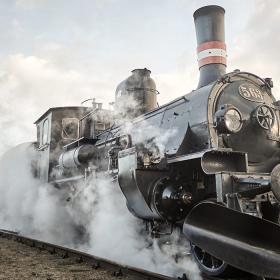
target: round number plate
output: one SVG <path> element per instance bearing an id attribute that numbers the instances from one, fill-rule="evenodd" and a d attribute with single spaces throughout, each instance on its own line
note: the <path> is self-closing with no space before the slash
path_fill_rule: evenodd
<path id="1" fill-rule="evenodd" d="M 256 102 L 263 102 L 264 100 L 263 92 L 255 86 L 250 84 L 241 84 L 239 87 L 239 94 L 244 98 L 251 101 Z"/>

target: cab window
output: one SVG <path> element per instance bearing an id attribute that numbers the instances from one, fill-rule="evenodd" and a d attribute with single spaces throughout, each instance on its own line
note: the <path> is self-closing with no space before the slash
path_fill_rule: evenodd
<path id="1" fill-rule="evenodd" d="M 41 140 L 42 145 L 44 145 L 48 143 L 49 133 L 49 121 L 47 118 L 46 121 L 45 119 L 43 123 L 42 136 L 42 142 Z"/>
<path id="2" fill-rule="evenodd" d="M 74 140 L 78 138 L 79 132 L 79 119 L 75 118 L 66 118 L 62 119 L 62 137 L 63 139 L 67 139 Z"/>

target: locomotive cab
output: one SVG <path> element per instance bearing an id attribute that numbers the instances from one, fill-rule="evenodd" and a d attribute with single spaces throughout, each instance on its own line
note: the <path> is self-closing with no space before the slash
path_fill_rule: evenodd
<path id="1" fill-rule="evenodd" d="M 58 165 L 58 160 L 59 154 L 63 147 L 68 144 L 79 138 L 79 134 L 80 120 L 90 109 L 86 107 L 58 107 L 56 108 L 51 108 L 46 112 L 38 119 L 34 122 L 37 128 L 37 138 L 38 160 L 38 175 L 39 179 L 43 182 L 49 182 L 54 167 Z"/>
<path id="2" fill-rule="evenodd" d="M 102 103 L 96 103 L 94 99 L 91 107 L 67 107 L 51 108 L 36 121 L 37 131 L 37 146 L 39 154 L 38 159 L 38 175 L 41 181 L 46 182 L 53 182 L 58 183 L 58 179 L 68 177 L 70 178 L 78 174 L 80 179 L 84 174 L 85 168 L 89 165 L 88 161 L 94 157 L 95 149 L 93 146 L 97 140 L 97 135 L 110 128 L 113 122 L 113 116 L 111 110 L 102 109 Z M 62 180 L 63 183 L 68 180 Z M 85 163 L 84 165 L 81 161 Z"/>

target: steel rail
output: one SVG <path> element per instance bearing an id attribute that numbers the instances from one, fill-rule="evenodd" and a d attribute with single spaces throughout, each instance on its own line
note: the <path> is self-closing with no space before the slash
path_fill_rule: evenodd
<path id="1" fill-rule="evenodd" d="M 39 240 L 25 236 L 21 235 L 17 232 L 1 229 L 0 230 L 0 237 L 9 239 L 41 250 L 45 250 L 52 254 L 56 254 L 64 258 L 71 257 L 75 259 L 77 263 L 85 263 L 90 265 L 93 269 L 97 269 L 101 268 L 111 272 L 113 276 L 119 277 L 124 276 L 131 276 L 137 279 L 156 280 L 188 280 L 189 278 L 184 274 L 180 277 L 175 278 L 156 273 L 142 269 L 138 268 L 117 263 L 113 261 L 106 259 L 90 254 L 73 249 L 58 245 Z M 263 279 L 253 276 L 249 276 L 241 279 L 234 279 L 237 280 L 258 280 Z M 219 280 L 220 278 L 211 277 L 202 275 L 202 280 Z"/>

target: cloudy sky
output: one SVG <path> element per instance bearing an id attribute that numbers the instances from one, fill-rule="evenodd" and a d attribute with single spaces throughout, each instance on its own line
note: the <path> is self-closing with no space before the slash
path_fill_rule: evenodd
<path id="1" fill-rule="evenodd" d="M 256 73 L 262 77 L 272 77 L 275 84 L 274 93 L 280 98 L 280 35 L 280 0 L 229 0 L 223 1 L 195 0 L 20 0 L 0 0 L 0 125 L 1 131 L 0 138 L 1 144 L 0 153 L 11 145 L 35 139 L 35 129 L 33 122 L 50 107 L 70 105 L 78 105 L 86 98 L 94 97 L 105 103 L 113 101 L 115 86 L 129 75 L 132 69 L 146 67 L 150 69 L 160 92 L 159 101 L 160 105 L 197 87 L 198 71 L 196 59 L 196 40 L 192 14 L 198 8 L 205 5 L 216 4 L 223 6 L 226 10 L 226 41 L 228 49 L 228 71 L 239 69 Z"/>

